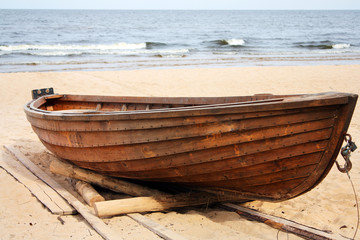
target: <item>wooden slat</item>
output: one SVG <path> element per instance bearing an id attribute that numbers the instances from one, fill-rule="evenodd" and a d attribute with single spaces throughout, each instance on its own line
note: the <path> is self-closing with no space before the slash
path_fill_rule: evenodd
<path id="1" fill-rule="evenodd" d="M 266 161 L 265 163 L 254 165 L 247 167 L 243 167 L 237 168 L 233 166 L 227 170 L 222 170 L 217 167 L 220 163 L 216 165 L 216 169 L 208 170 L 196 175 L 186 175 L 186 179 L 183 175 L 176 177 L 166 177 L 166 180 L 172 182 L 190 182 L 197 183 L 195 182 L 220 181 L 226 180 L 230 181 L 236 179 L 240 180 L 240 179 L 260 176 L 271 173 L 275 173 L 286 170 L 315 164 L 319 162 L 323 152 L 317 152 L 312 154 L 307 154 L 289 158 L 279 159 L 281 160 Z M 146 179 L 149 181 L 164 181 L 165 179 L 159 178 L 156 172 L 152 176 Z M 164 175 L 166 171 L 170 171 L 168 169 L 164 169 Z"/>
<path id="2" fill-rule="evenodd" d="M 19 160 L 31 171 L 38 176 L 41 180 L 47 184 L 66 200 L 69 204 L 75 208 L 94 229 L 105 239 L 110 240 L 122 240 L 121 236 L 108 227 L 102 220 L 92 214 L 90 210 L 72 195 L 64 188 L 40 169 L 18 150 L 9 146 L 5 147 L 14 154 L 17 158 Z"/>
<path id="3" fill-rule="evenodd" d="M 289 180 L 285 180 L 281 182 L 278 182 L 259 186 L 243 187 L 240 186 L 238 190 L 232 190 L 224 188 L 221 186 L 213 187 L 209 188 L 194 188 L 194 184 L 192 184 L 188 187 L 193 187 L 194 189 L 199 189 L 213 194 L 217 194 L 219 196 L 228 196 L 226 197 L 235 196 L 243 196 L 244 199 L 260 200 L 265 201 L 274 201 L 279 202 L 277 201 L 287 200 L 296 196 L 291 190 L 303 184 L 308 177 L 302 177 L 300 178 L 296 178 Z"/>
<path id="4" fill-rule="evenodd" d="M 349 240 L 349 238 L 346 238 L 338 234 L 334 234 L 319 230 L 318 229 L 301 224 L 282 218 L 277 217 L 237 205 L 229 203 L 221 204 L 225 209 L 237 212 L 241 216 L 245 218 L 250 220 L 254 220 L 259 222 L 264 223 L 274 228 L 285 232 L 289 232 L 301 237 L 305 239 L 320 240 Z"/>
<path id="5" fill-rule="evenodd" d="M 288 180 L 284 180 L 280 182 L 278 182 L 267 184 L 255 186 L 240 187 L 238 191 L 243 192 L 245 192 L 249 194 L 256 194 L 261 197 L 260 199 L 265 197 L 270 198 L 271 198 L 270 201 L 277 201 L 286 200 L 294 197 L 298 194 L 294 193 L 293 189 L 302 185 L 309 177 L 305 176 L 307 177 L 301 177 Z M 218 188 L 214 188 L 214 190 L 221 190 L 224 188 L 219 187 Z M 303 192 L 304 192 L 308 189 L 304 188 L 303 188 Z M 255 198 L 251 198 L 255 200 L 257 199 Z"/>
<path id="6" fill-rule="evenodd" d="M 42 181 L 19 162 L 15 159 L 1 158 L 0 161 L 0 166 L 6 170 L 10 174 L 20 182 L 23 183 L 26 188 L 42 203 L 54 214 L 63 215 L 71 214 L 75 214 L 76 210 L 67 203 L 57 192 Z M 22 159 L 24 162 L 24 155 L 19 151 L 12 147 L 8 146 L 4 146 L 9 152 L 13 156 L 18 159 Z"/>
<path id="7" fill-rule="evenodd" d="M 230 189 L 237 190 L 240 188 L 252 186 L 261 186 L 294 179 L 307 177 L 313 172 L 317 165 L 318 164 L 314 164 L 308 166 L 300 167 L 275 173 L 266 174 L 256 177 L 251 177 L 238 179 L 217 181 L 197 182 L 196 184 L 190 183 L 199 187 L 220 187 L 226 189 Z"/>
<path id="8" fill-rule="evenodd" d="M 127 214 L 127 216 L 128 216 L 151 231 L 155 233 L 161 237 L 166 240 L 183 240 L 187 239 L 187 238 L 176 233 L 168 229 L 154 221 L 138 213 L 133 213 L 131 214 Z"/>

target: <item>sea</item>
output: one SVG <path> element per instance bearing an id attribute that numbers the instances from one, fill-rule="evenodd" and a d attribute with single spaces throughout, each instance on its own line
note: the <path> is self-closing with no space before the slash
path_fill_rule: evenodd
<path id="1" fill-rule="evenodd" d="M 360 10 L 335 11 L 261 10 L 91 10 L 10 10 L 0 9 L 0 72 L 65 71 L 88 71 L 181 68 L 200 68 L 258 66 L 360 64 Z"/>

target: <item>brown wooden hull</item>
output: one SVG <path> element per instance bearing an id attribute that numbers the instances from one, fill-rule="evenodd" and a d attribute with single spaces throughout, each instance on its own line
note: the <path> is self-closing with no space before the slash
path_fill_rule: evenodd
<path id="1" fill-rule="evenodd" d="M 151 98 L 80 96 L 63 95 L 43 97 L 31 102 L 24 107 L 27 117 L 37 135 L 46 147 L 56 155 L 80 166 L 113 176 L 148 181 L 168 182 L 205 190 L 235 194 L 248 199 L 259 199 L 273 201 L 285 200 L 299 195 L 315 187 L 326 175 L 332 166 L 338 154 L 356 104 L 357 95 L 341 93 L 326 93 L 314 95 L 282 96 L 262 95 L 246 97 L 200 98 Z"/>

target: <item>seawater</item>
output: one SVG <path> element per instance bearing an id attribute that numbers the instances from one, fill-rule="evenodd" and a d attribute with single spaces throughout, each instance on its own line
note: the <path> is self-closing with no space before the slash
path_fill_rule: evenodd
<path id="1" fill-rule="evenodd" d="M 235 11 L 160 10 L 0 10 L 0 72 L 39 71 L 107 70 L 159 68 L 216 67 L 224 67 L 294 65 L 360 64 L 360 11 Z"/>

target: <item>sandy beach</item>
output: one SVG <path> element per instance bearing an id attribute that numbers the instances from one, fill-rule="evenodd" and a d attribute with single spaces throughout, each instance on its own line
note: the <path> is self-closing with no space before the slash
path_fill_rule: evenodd
<path id="1" fill-rule="evenodd" d="M 333 65 L 331 66 L 302 66 L 219 68 L 147 70 L 88 72 L 40 72 L 18 73 L 0 73 L 1 118 L 0 123 L 1 159 L 13 158 L 4 150 L 3 145 L 15 146 L 36 163 L 49 157 L 44 147 L 33 132 L 23 112 L 23 105 L 31 100 L 31 89 L 53 87 L 57 93 L 65 93 L 94 95 L 161 96 L 220 96 L 251 95 L 261 93 L 286 94 L 313 93 L 334 91 L 360 94 L 360 65 Z M 0 170 L 0 239 L 102 239 L 86 222 L 80 215 L 62 217 L 63 224 L 42 205 L 22 184 L 17 181 L 2 168 Z M 340 173 L 335 165 L 321 184 L 311 191 L 297 198 L 279 203 L 270 203 L 258 201 L 249 202 L 243 205 L 270 214 L 282 217 L 310 226 L 352 238 L 356 229 L 357 213 L 353 190 L 346 174 Z M 280 232 L 263 224 L 248 221 L 234 213 L 214 208 L 198 207 L 158 213 L 146 214 L 149 218 L 190 239 L 301 239 L 294 235 Z M 125 239 L 161 239 L 156 235 L 142 227 L 125 215 L 103 220 Z M 360 155 L 358 149 L 352 155 L 353 169 L 349 172 L 358 194 L 360 191 Z M 358 103 L 349 129 L 354 141 L 360 143 L 360 115 Z M 338 159 L 343 164 L 343 160 L 340 155 Z M 360 239 L 359 233 L 356 239 Z"/>

